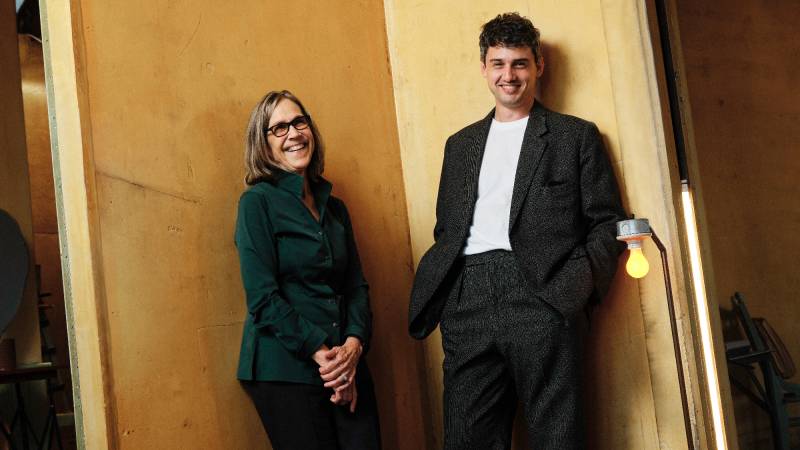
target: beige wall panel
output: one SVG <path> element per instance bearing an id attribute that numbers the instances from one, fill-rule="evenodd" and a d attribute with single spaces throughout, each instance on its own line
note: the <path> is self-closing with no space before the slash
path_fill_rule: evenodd
<path id="1" fill-rule="evenodd" d="M 651 225 L 667 248 L 673 294 L 675 298 L 679 334 L 691 332 L 688 323 L 688 312 L 685 306 L 686 292 L 683 288 L 684 273 L 680 257 L 679 222 L 674 205 L 678 195 L 677 158 L 667 151 L 659 91 L 656 84 L 656 63 L 649 37 L 649 19 L 643 3 L 624 0 L 602 0 L 603 16 L 614 100 L 619 127 L 618 132 L 624 174 L 628 211 L 636 216 L 649 218 Z M 651 262 L 651 274 L 637 283 L 638 301 L 640 305 L 652 387 L 653 402 L 659 445 L 671 448 L 682 448 L 687 445 L 672 336 L 670 327 L 668 306 L 659 253 L 653 242 L 647 241 L 643 249 Z M 698 382 L 691 369 L 684 372 L 688 391 L 689 411 L 693 411 L 692 386 Z M 692 342 L 684 336 L 681 356 L 684 364 L 691 364 Z M 702 442 L 702 437 L 695 432 L 695 439 Z M 698 420 L 697 430 L 702 428 L 702 421 Z"/>
<path id="2" fill-rule="evenodd" d="M 48 110 L 52 119 L 50 130 L 52 147 L 60 246 L 64 285 L 66 314 L 71 322 L 67 332 L 71 349 L 70 356 L 73 385 L 77 442 L 79 448 L 113 448 L 115 444 L 110 425 L 113 421 L 113 402 L 108 394 L 111 387 L 106 376 L 107 358 L 105 335 L 104 293 L 99 253 L 99 228 L 90 136 L 88 100 L 85 95 L 87 82 L 83 65 L 83 45 L 79 4 L 68 0 L 46 0 L 41 3 L 44 60 L 48 94 Z"/>
<path id="3" fill-rule="evenodd" d="M 2 337 L 14 339 L 18 364 L 41 361 L 36 292 L 35 291 L 33 222 L 31 208 L 31 196 L 26 148 L 20 63 L 16 30 L 16 17 L 12 1 L 0 2 L 0 60 L 4 66 L 0 75 L 0 145 L 0 208 L 8 212 L 17 222 L 27 245 L 30 257 L 29 274 L 22 301 L 15 317 Z"/>
<path id="4" fill-rule="evenodd" d="M 517 11 L 532 18 L 542 34 L 546 71 L 541 83 L 541 101 L 550 108 L 595 121 L 603 135 L 626 201 L 641 216 L 653 215 L 659 230 L 669 245 L 675 229 L 674 212 L 669 206 L 672 200 L 663 143 L 658 92 L 647 80 L 654 79 L 646 17 L 640 5 L 622 1 L 518 1 L 512 2 L 480 1 L 454 8 L 450 2 L 417 2 L 390 0 L 386 2 L 387 21 L 414 260 L 418 260 L 432 242 L 435 203 L 444 143 L 448 135 L 486 115 L 494 103 L 479 70 L 478 36 L 481 24 L 503 11 Z M 589 441 L 597 448 L 658 448 L 662 445 L 677 448 L 685 445 L 676 374 L 663 291 L 655 247 L 645 249 L 653 266 L 653 275 L 638 283 L 619 275 L 613 291 L 595 313 L 587 360 Z M 438 446 L 441 432 L 441 337 L 436 333 L 426 341 L 428 408 L 433 414 L 434 437 Z M 629 197 L 633 188 L 640 192 L 634 200 Z"/>
<path id="5" fill-rule="evenodd" d="M 761 2 L 739 0 L 724 2 L 705 2 L 677 1 L 677 6 L 694 130 L 697 169 L 701 183 L 706 223 L 698 225 L 706 228 L 714 271 L 715 296 L 722 308 L 731 309 L 729 297 L 736 291 L 743 292 L 752 316 L 767 318 L 786 344 L 795 362 L 800 361 L 800 310 L 797 298 L 800 282 L 794 262 L 800 249 L 800 236 L 797 232 L 800 216 L 797 175 L 800 171 L 800 117 L 798 73 L 800 66 L 797 56 L 800 51 L 794 24 L 800 20 L 800 4 L 793 2 Z M 753 404 L 734 389 L 737 425 L 742 449 L 763 445 L 769 433 L 767 415 L 754 412 Z M 731 321 L 726 331 L 728 339 L 737 338 Z M 800 382 L 799 374 L 792 381 Z"/>
<path id="6" fill-rule="evenodd" d="M 120 448 L 146 448 L 167 442 L 187 447 L 227 446 L 225 433 L 240 433 L 235 442 L 257 442 L 264 434 L 235 378 L 235 363 L 245 308 L 233 238 L 236 203 L 242 188 L 243 133 L 251 108 L 267 90 L 288 88 L 301 97 L 320 127 L 328 148 L 326 177 L 334 183 L 334 194 L 346 200 L 353 219 L 366 276 L 370 283 L 376 335 L 368 358 L 375 374 L 383 435 L 388 448 L 420 448 L 424 446 L 423 412 L 419 387 L 421 346 L 405 336 L 405 316 L 412 271 L 404 194 L 382 10 L 380 2 L 288 3 L 239 2 L 236 6 L 212 1 L 128 4 L 81 1 L 94 162 L 96 173 L 102 256 L 107 299 L 111 381 Z"/>

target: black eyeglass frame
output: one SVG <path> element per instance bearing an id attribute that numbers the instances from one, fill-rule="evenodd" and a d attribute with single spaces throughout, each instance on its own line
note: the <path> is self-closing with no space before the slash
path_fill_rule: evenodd
<path id="1" fill-rule="evenodd" d="M 276 137 L 282 137 L 288 134 L 290 127 L 292 127 L 296 130 L 303 130 L 308 128 L 311 124 L 311 119 L 310 115 L 301 115 L 297 116 L 289 122 L 280 122 L 272 126 L 265 129 L 266 133 L 271 134 Z M 285 131 L 284 131 L 279 134 L 276 130 L 280 127 L 285 127 Z"/>

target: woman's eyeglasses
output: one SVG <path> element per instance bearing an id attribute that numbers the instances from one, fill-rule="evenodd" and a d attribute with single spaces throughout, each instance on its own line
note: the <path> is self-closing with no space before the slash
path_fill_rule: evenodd
<path id="1" fill-rule="evenodd" d="M 281 137 L 285 135 L 289 132 L 290 126 L 298 130 L 302 130 L 309 127 L 311 119 L 307 114 L 295 117 L 291 122 L 280 122 L 266 129 L 267 134 L 271 134 L 277 137 Z"/>

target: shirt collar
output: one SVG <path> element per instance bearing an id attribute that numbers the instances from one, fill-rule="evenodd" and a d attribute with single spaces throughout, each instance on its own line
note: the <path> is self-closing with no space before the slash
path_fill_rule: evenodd
<path id="1" fill-rule="evenodd" d="M 303 184 L 303 177 L 297 174 L 276 168 L 273 171 L 276 186 L 293 194 L 299 198 L 302 198 Z M 316 206 L 320 215 L 320 220 L 322 219 L 328 199 L 332 190 L 332 184 L 320 176 L 316 181 L 310 180 L 310 188 L 315 200 Z"/>

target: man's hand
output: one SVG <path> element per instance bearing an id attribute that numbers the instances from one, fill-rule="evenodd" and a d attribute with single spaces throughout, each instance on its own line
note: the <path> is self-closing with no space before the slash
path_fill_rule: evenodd
<path id="1" fill-rule="evenodd" d="M 320 364 L 320 374 L 325 387 L 333 389 L 338 392 L 346 389 L 353 385 L 356 373 L 357 365 L 362 352 L 362 346 L 360 340 L 357 338 L 349 336 L 343 345 L 334 347 L 324 354 L 326 360 L 324 364 Z"/>

